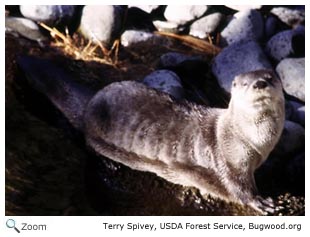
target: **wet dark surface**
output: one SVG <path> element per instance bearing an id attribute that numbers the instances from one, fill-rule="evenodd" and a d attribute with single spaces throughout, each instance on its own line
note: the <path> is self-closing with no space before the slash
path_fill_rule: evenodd
<path id="1" fill-rule="evenodd" d="M 125 51 L 120 54 L 120 68 L 94 63 L 75 61 L 62 55 L 54 49 L 49 47 L 42 49 L 35 44 L 23 39 L 7 35 L 6 40 L 6 179 L 6 215 L 254 215 L 258 213 L 249 208 L 208 197 L 203 198 L 195 188 L 190 188 L 172 184 L 151 173 L 134 171 L 129 168 L 103 157 L 98 157 L 84 145 L 83 136 L 77 133 L 58 111 L 41 95 L 16 80 L 21 76 L 16 65 L 16 57 L 23 54 L 30 54 L 46 58 L 50 58 L 61 65 L 79 80 L 95 88 L 100 88 L 114 81 L 125 80 L 137 80 L 141 79 L 155 68 L 158 59 L 163 53 L 178 49 L 183 52 L 186 48 L 180 46 L 173 49 L 160 47 L 153 51 L 147 46 Z M 271 196 L 276 200 L 277 205 L 284 207 L 276 211 L 275 215 L 304 215 L 304 173 L 300 173 L 288 178 L 281 167 L 289 162 L 290 155 L 275 169 L 264 165 L 257 175 L 258 185 L 262 195 Z M 220 100 L 223 105 L 227 98 L 223 95 Z M 187 49 L 189 54 L 194 53 Z M 210 103 L 216 103 L 209 99 Z"/>

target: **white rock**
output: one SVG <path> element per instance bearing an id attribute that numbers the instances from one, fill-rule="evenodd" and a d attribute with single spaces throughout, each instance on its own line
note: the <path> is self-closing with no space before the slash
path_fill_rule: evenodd
<path id="1" fill-rule="evenodd" d="M 131 7 L 135 7 L 140 9 L 148 13 L 150 13 L 158 8 L 160 5 L 128 5 L 129 9 Z"/>
<path id="2" fill-rule="evenodd" d="M 305 19 L 305 14 L 304 10 L 296 9 L 292 9 L 285 7 L 276 7 L 271 10 L 271 13 L 275 15 L 283 22 L 290 26 L 293 26 L 302 23 L 304 23 Z"/>
<path id="3" fill-rule="evenodd" d="M 259 9 L 263 6 L 261 5 L 224 5 L 227 7 L 234 10 L 238 11 L 242 11 L 254 9 Z"/>
<path id="4" fill-rule="evenodd" d="M 282 81 L 283 87 L 286 92 L 291 95 L 294 96 L 302 101 L 305 101 L 305 58 L 288 58 L 283 60 L 277 65 L 276 70 L 278 74 Z"/>
<path id="5" fill-rule="evenodd" d="M 168 5 L 165 10 L 164 15 L 167 20 L 167 21 L 174 22 L 181 25 L 198 18 L 200 17 L 207 11 L 208 7 L 205 5 Z"/>
<path id="6" fill-rule="evenodd" d="M 20 5 L 20 10 L 23 16 L 32 20 L 36 21 L 43 22 L 51 26 L 58 24 L 61 22 L 65 22 L 66 23 L 70 21 L 73 16 L 75 12 L 76 6 L 66 5 Z"/>
<path id="7" fill-rule="evenodd" d="M 80 26 L 80 30 L 83 35 L 94 42 L 98 42 L 98 41 L 102 42 L 106 46 L 110 46 L 121 31 L 122 17 L 122 11 L 120 7 L 109 5 L 86 5 L 83 9 Z"/>
<path id="8" fill-rule="evenodd" d="M 208 15 L 196 21 L 190 26 L 190 30 L 189 34 L 196 37 L 203 39 L 207 37 L 209 34 L 214 32 L 219 25 L 223 17 L 224 16 L 220 13 L 214 13 L 209 15 Z"/>

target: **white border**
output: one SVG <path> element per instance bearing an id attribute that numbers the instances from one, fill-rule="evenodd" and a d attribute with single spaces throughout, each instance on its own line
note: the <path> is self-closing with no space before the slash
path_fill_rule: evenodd
<path id="1" fill-rule="evenodd" d="M 157 236 L 161 234 L 169 234 L 176 235 L 185 233 L 188 234 L 201 234 L 214 236 L 212 234 L 229 234 L 229 236 L 253 236 L 271 235 L 304 236 L 309 229 L 309 206 L 306 205 L 306 217 L 57 217 L 14 217 L 18 227 L 21 222 L 36 223 L 44 223 L 48 224 L 48 231 L 44 232 L 22 231 L 22 236 L 55 236 L 64 234 L 71 236 L 84 236 L 87 234 L 90 236 L 110 236 L 114 235 L 139 236 Z M 225 231 L 200 230 L 194 231 L 176 230 L 151 232 L 145 231 L 121 231 L 105 231 L 101 222 L 120 223 L 136 222 L 145 223 L 156 223 L 158 226 L 160 222 L 186 222 L 197 223 L 219 222 L 228 224 L 232 222 L 245 224 L 249 222 L 262 223 L 298 223 L 302 224 L 302 231 L 268 231 L 264 232 L 256 231 L 233 231 L 229 230 Z M 15 230 L 4 227 L 7 219 L 5 216 L 5 198 L 4 194 L 5 188 L 5 109 L 5 78 L 2 78 L 2 86 L 0 94 L 0 98 L 2 102 L 0 109 L 1 117 L 1 155 L 0 168 L 2 172 L 0 176 L 0 182 L 1 186 L 0 193 L 0 210 L 2 214 L 0 221 L 0 236 L 16 236 Z M 141 1 L 126 0 L 120 1 L 91 1 L 86 4 L 139 4 L 143 5 L 152 4 L 160 4 L 167 5 L 169 1 Z M 31 1 L 31 4 L 84 4 L 87 2 L 75 1 L 55 1 L 51 3 L 51 1 Z M 5 75 L 5 67 L 4 58 L 5 52 L 4 43 L 4 21 L 2 20 L 0 24 L 2 33 L 1 50 L 3 60 L 1 64 L 3 76 Z M 222 5 L 231 1 L 211 1 L 191 0 L 190 5 L 201 5 L 205 4 L 214 5 Z M 305 1 L 300 1 L 273 1 L 285 5 L 306 5 L 306 17 L 309 13 L 309 4 Z M 188 5 L 189 1 L 170 1 L 173 5 Z M 265 4 L 269 5 L 271 1 L 250 1 L 251 4 Z M 308 146 L 306 146 L 306 170 L 309 171 L 309 162 L 307 162 L 309 151 Z M 26 4 L 20 1 L 5 1 L 5 4 Z M 249 1 L 234 1 L 233 4 L 237 4 L 244 5 L 249 4 Z M 305 78 L 309 78 L 308 67 L 309 69 L 309 60 L 306 60 L 306 74 Z M 306 79 L 306 101 L 308 101 L 309 85 Z M 309 126 L 306 126 L 306 145 L 309 138 Z M 308 24 L 306 19 L 306 39 L 309 39 Z M 306 41 L 306 58 L 308 58 L 309 43 Z M 309 185 L 309 175 L 306 171 L 306 182 Z M 306 197 L 309 197 L 309 189 L 306 185 Z M 308 112 L 308 103 L 306 103 L 306 119 Z M 4 4 L 2 10 L 4 20 Z"/>

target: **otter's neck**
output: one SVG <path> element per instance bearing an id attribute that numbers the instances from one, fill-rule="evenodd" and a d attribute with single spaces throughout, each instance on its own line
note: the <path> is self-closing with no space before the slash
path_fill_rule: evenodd
<path id="1" fill-rule="evenodd" d="M 227 111 L 231 116 L 226 116 L 227 122 L 232 124 L 232 133 L 240 139 L 244 146 L 250 146 L 250 149 L 254 149 L 261 157 L 262 160 L 257 164 L 260 165 L 268 156 L 278 141 L 281 135 L 283 129 L 284 123 L 284 105 L 279 102 L 276 106 L 270 107 L 263 110 L 258 110 L 257 112 L 253 110 L 239 111 L 234 108 L 232 103 L 229 107 Z"/>

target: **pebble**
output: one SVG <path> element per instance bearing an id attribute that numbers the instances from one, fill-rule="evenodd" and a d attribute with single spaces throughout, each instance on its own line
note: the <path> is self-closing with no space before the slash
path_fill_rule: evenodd
<path id="1" fill-rule="evenodd" d="M 83 35 L 94 42 L 98 42 L 99 41 L 105 45 L 103 46 L 111 46 L 116 38 L 120 33 L 122 25 L 122 15 L 123 11 L 121 7 L 117 6 L 107 5 L 88 5 L 83 8 L 80 26 L 80 30 Z"/>
<path id="2" fill-rule="evenodd" d="M 262 7 L 262 5 L 224 5 L 227 7 L 234 10 L 238 11 L 242 11 L 254 9 L 261 9 Z"/>
<path id="3" fill-rule="evenodd" d="M 165 21 L 164 21 L 157 20 L 153 21 L 154 26 L 159 30 L 157 31 L 160 31 L 173 33 L 177 33 L 181 31 L 182 31 L 182 27 L 181 29 L 178 24 L 173 22 L 169 22 Z"/>
<path id="4" fill-rule="evenodd" d="M 224 29 L 221 33 L 222 41 L 222 45 L 229 45 L 236 42 L 245 41 L 251 40 L 258 41 L 262 39 L 264 34 L 264 24 L 263 19 L 261 13 L 255 10 L 247 10 L 243 11 L 237 12 L 229 23 Z"/>
<path id="5" fill-rule="evenodd" d="M 281 136 L 279 141 L 275 148 L 274 153 L 275 155 L 279 157 L 298 152 L 300 149 L 304 147 L 305 137 L 305 129 L 300 125 L 294 122 L 287 120 L 286 120 L 284 125 L 284 129 Z"/>
<path id="6" fill-rule="evenodd" d="M 215 58 L 212 65 L 212 71 L 218 80 L 222 88 L 223 88 L 228 92 L 230 92 L 232 80 L 239 74 L 260 69 L 272 69 L 272 67 L 265 55 L 263 51 L 258 43 L 254 41 L 249 41 L 247 42 L 241 42 L 230 45 L 222 50 Z"/>
<path id="7" fill-rule="evenodd" d="M 143 83 L 150 87 L 166 93 L 177 99 L 182 99 L 184 96 L 184 90 L 182 86 L 180 78 L 173 72 L 169 70 L 158 70 L 153 72 L 147 76 L 143 79 Z"/>
<path id="8" fill-rule="evenodd" d="M 291 101 L 289 101 L 293 108 L 293 112 L 290 118 L 290 120 L 299 124 L 303 126 L 304 128 L 305 124 L 305 106 L 297 102 Z"/>
<path id="9" fill-rule="evenodd" d="M 275 16 L 273 15 L 269 15 L 265 20 L 265 38 L 267 41 L 273 36 L 281 31 L 287 30 L 290 28 L 286 25 Z"/>
<path id="10" fill-rule="evenodd" d="M 138 8 L 144 11 L 144 12 L 151 13 L 156 10 L 161 6 L 159 5 L 128 5 L 129 8 L 134 7 Z"/>
<path id="11" fill-rule="evenodd" d="M 141 42 L 152 41 L 155 43 L 167 43 L 164 38 L 149 32 L 142 31 L 136 30 L 127 30 L 122 34 L 121 39 L 121 44 L 126 47 L 136 44 Z"/>
<path id="12" fill-rule="evenodd" d="M 47 40 L 47 37 L 43 35 L 40 31 L 38 26 L 36 23 L 29 19 L 17 17 L 6 17 L 5 20 L 5 25 L 6 31 L 11 32 L 16 32 L 22 36 L 28 39 L 36 41 L 40 43 Z"/>
<path id="13" fill-rule="evenodd" d="M 294 96 L 302 101 L 305 101 L 305 58 L 288 58 L 284 59 L 277 65 L 276 70 L 280 78 L 281 78 L 284 90 L 290 95 Z"/>
<path id="14" fill-rule="evenodd" d="M 296 25 L 303 24 L 305 21 L 305 13 L 304 9 L 291 9 L 287 7 L 276 7 L 271 10 L 271 13 L 275 15 L 283 22 L 290 26 L 294 26 Z"/>
<path id="15" fill-rule="evenodd" d="M 305 107 L 303 104 L 290 100 L 287 99 L 285 105 L 285 107 L 286 119 L 292 121 L 301 125 L 304 127 L 305 127 Z"/>
<path id="16" fill-rule="evenodd" d="M 23 16 L 32 20 L 42 22 L 50 26 L 54 26 L 62 23 L 66 24 L 70 22 L 75 13 L 76 7 L 77 6 L 65 5 L 20 5 L 20 11 Z"/>
<path id="17" fill-rule="evenodd" d="M 268 55 L 277 62 L 295 53 L 300 54 L 299 51 L 303 51 L 304 53 L 304 45 L 303 48 L 300 44 L 304 38 L 304 29 L 305 28 L 301 27 L 295 30 L 290 30 L 282 31 L 276 34 L 267 42 L 266 49 L 265 49 Z"/>
<path id="18" fill-rule="evenodd" d="M 170 53 L 163 54 L 160 58 L 159 63 L 159 67 L 165 68 L 168 67 L 175 67 L 184 62 L 185 61 L 194 60 L 198 60 L 201 58 L 197 56 L 190 56 L 185 54 L 174 52 L 168 52 Z"/>
<path id="19" fill-rule="evenodd" d="M 164 15 L 167 20 L 168 21 L 176 23 L 179 25 L 182 25 L 194 20 L 200 17 L 207 11 L 208 7 L 205 5 L 168 5 L 165 10 Z"/>
<path id="20" fill-rule="evenodd" d="M 208 35 L 212 33 L 217 29 L 221 22 L 224 16 L 222 15 L 224 14 L 218 13 L 216 12 L 201 18 L 193 23 L 190 27 L 190 31 L 189 34 L 196 37 L 203 39 L 207 37 Z"/>

